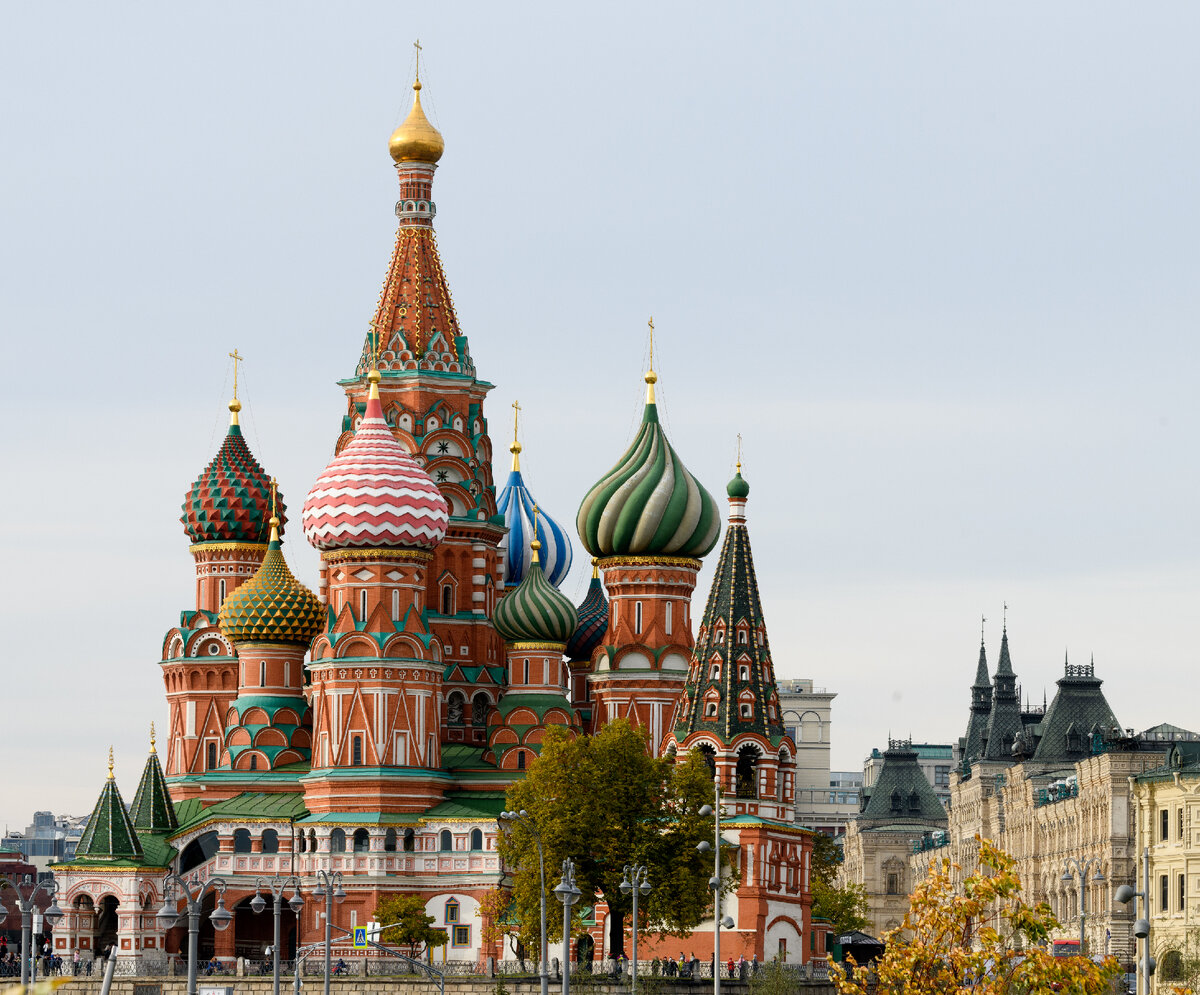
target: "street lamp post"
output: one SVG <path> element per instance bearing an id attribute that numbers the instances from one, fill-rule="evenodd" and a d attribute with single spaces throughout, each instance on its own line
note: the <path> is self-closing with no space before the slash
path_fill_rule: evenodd
<path id="1" fill-rule="evenodd" d="M 524 827 L 531 835 L 537 846 L 539 858 L 540 888 L 540 918 L 541 924 L 540 957 L 540 979 L 541 995 L 548 995 L 549 988 L 547 939 L 546 930 L 546 890 L 543 846 L 535 821 L 525 809 L 518 811 L 505 811 L 500 813 L 500 821 L 518 824 Z"/>
<path id="2" fill-rule="evenodd" d="M 202 885 L 194 897 L 191 893 L 188 884 L 176 873 L 170 872 L 166 875 L 163 904 L 156 916 L 159 926 L 165 930 L 172 928 L 185 913 L 188 920 L 188 970 L 187 995 L 197 995 L 197 965 L 200 922 L 203 900 L 210 890 L 217 895 L 216 907 L 209 917 L 215 930 L 222 931 L 227 928 L 233 918 L 224 905 L 226 884 L 222 878 L 214 878 Z M 176 906 L 180 892 L 186 905 L 182 913 Z"/>
<path id="3" fill-rule="evenodd" d="M 1143 849 L 1143 890 L 1139 891 L 1130 885 L 1121 885 L 1114 894 L 1114 900 L 1125 905 L 1133 900 L 1135 921 L 1133 926 L 1134 938 L 1144 940 L 1142 959 L 1140 963 L 1140 990 L 1148 994 L 1150 990 L 1150 982 L 1155 964 L 1150 954 L 1149 933 L 1150 929 L 1148 896 L 1150 887 L 1149 847 Z M 1142 898 L 1143 917 L 1137 918 L 1137 898 Z M 1133 878 L 1136 884 L 1136 870 Z"/>
<path id="4" fill-rule="evenodd" d="M 335 871 L 331 873 L 319 868 L 316 873 L 318 880 L 317 888 L 312 892 L 312 897 L 319 901 L 324 899 L 326 906 L 325 912 L 324 961 L 324 995 L 329 995 L 331 978 L 331 921 L 334 902 L 340 905 L 347 895 L 342 887 L 342 871 Z"/>
<path id="5" fill-rule="evenodd" d="M 1065 862 L 1063 875 L 1061 879 L 1065 884 L 1073 881 L 1073 872 L 1079 875 L 1079 912 L 1080 916 L 1079 931 L 1080 955 L 1084 955 L 1086 942 L 1085 933 L 1086 902 L 1085 902 L 1087 878 L 1088 871 L 1094 867 L 1095 873 L 1091 880 L 1097 884 L 1106 882 L 1101 869 L 1101 860 L 1097 857 L 1089 858 L 1082 860 L 1072 857 L 1068 857 Z"/>
<path id="6" fill-rule="evenodd" d="M 644 865 L 624 865 L 624 878 L 620 884 L 620 891 L 627 896 L 632 895 L 632 956 L 631 995 L 636 995 L 636 990 L 638 971 L 638 955 L 637 951 L 638 933 L 638 895 L 648 895 L 652 889 L 648 879 L 648 868 Z"/>
<path id="7" fill-rule="evenodd" d="M 17 895 L 17 908 L 21 915 L 21 984 L 26 987 L 29 983 L 30 973 L 33 916 L 36 910 L 35 899 L 39 892 L 45 893 L 52 903 L 43 914 L 43 918 L 52 927 L 63 918 L 64 914 L 55 901 L 57 884 L 52 878 L 45 881 L 32 883 L 27 875 L 24 882 L 19 885 L 5 878 L 0 878 L 0 892 L 6 886 L 12 889 Z M 8 910 L 0 903 L 0 921 L 8 915 Z M 26 893 L 22 894 L 22 887 L 26 888 Z"/>
<path id="8" fill-rule="evenodd" d="M 563 860 L 562 871 L 562 879 L 554 891 L 559 900 L 563 905 L 563 953 L 562 976 L 562 995 L 570 995 L 570 931 L 572 908 L 579 900 L 582 894 L 575 882 L 575 869 L 573 861 L 568 858 Z"/>
<path id="9" fill-rule="evenodd" d="M 721 915 L 721 865 L 720 846 L 721 790 L 719 778 L 714 778 L 714 806 L 704 805 L 699 810 L 700 815 L 706 817 L 710 815 L 714 816 L 714 874 L 709 880 L 709 886 L 714 894 L 714 945 L 713 968 L 713 995 L 720 995 L 720 928 L 733 928 L 734 923 L 731 917 Z M 706 841 L 701 841 L 696 847 L 702 854 L 711 848 Z"/>
<path id="10" fill-rule="evenodd" d="M 298 917 L 305 903 L 299 891 L 299 882 L 295 876 L 283 877 L 275 875 L 268 882 L 261 877 L 257 877 L 255 897 L 250 901 L 250 906 L 254 913 L 259 914 L 264 910 L 266 903 L 261 893 L 265 888 L 271 892 L 273 900 L 274 931 L 273 936 L 273 995 L 280 995 L 280 924 L 284 890 L 290 886 L 293 893 L 288 902 L 289 907 Z"/>

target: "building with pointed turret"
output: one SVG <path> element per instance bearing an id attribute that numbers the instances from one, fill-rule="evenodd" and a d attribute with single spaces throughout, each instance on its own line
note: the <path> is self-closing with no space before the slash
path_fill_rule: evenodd
<path id="1" fill-rule="evenodd" d="M 346 896 L 336 921 L 346 929 L 369 921 L 383 895 L 418 894 L 449 940 L 435 961 L 477 963 L 512 953 L 485 939 L 479 903 L 505 876 L 494 844 L 507 788 L 537 760 L 547 728 L 557 724 L 580 736 L 620 717 L 636 723 L 655 752 L 701 751 L 727 798 L 726 841 L 736 848 L 741 878 L 726 942 L 732 954 L 804 962 L 825 956 L 810 914 L 811 832 L 793 824 L 796 746 L 784 727 L 746 526 L 747 485 L 740 471 L 729 485 L 729 526 L 697 640 L 690 605 L 698 572 L 722 533 L 718 504 L 673 450 L 660 422 L 651 367 L 641 426 L 624 456 L 583 498 L 575 521 L 582 544 L 594 558 L 591 584 L 579 608 L 558 590 L 573 563 L 572 539 L 534 499 L 522 471 L 515 419 L 510 476 L 497 493 L 485 403 L 493 385 L 479 378 L 453 302 L 434 233 L 433 180 L 445 141 L 423 112 L 418 78 L 411 111 L 388 143 L 399 184 L 396 236 L 381 292 L 352 376 L 338 381 L 347 401 L 330 460 L 307 492 L 301 519 L 304 538 L 320 552 L 320 579 L 312 591 L 293 576 L 285 557 L 286 508 L 272 478 L 250 452 L 240 431 L 236 372 L 228 435 L 185 497 L 182 519 L 195 563 L 195 600 L 164 637 L 160 666 L 170 713 L 163 769 L 153 748 L 131 807 L 125 808 L 111 770 L 77 855 L 55 868 L 66 918 L 54 937 L 59 954 L 113 948 L 121 959 L 157 959 L 181 949 L 182 930 L 162 931 L 147 910 L 161 906 L 168 871 L 194 883 L 222 877 L 233 923 L 220 933 L 202 916 L 201 958 L 260 957 L 270 938 L 270 917 L 254 915 L 250 904 L 260 878 L 296 874 L 305 893 L 323 873 L 340 872 Z M 284 953 L 324 935 L 315 901 L 281 923 Z M 608 957 L 603 930 L 581 950 Z"/>

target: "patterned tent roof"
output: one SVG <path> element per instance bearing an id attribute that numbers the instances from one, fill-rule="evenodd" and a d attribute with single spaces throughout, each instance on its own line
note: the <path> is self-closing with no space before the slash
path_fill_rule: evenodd
<path id="1" fill-rule="evenodd" d="M 909 741 L 892 740 L 883 756 L 883 764 L 874 784 L 864 794 L 863 806 L 859 819 L 869 822 L 902 822 L 906 824 L 924 822 L 945 826 L 948 821 L 947 814 L 918 762 L 918 754 Z"/>
<path id="2" fill-rule="evenodd" d="M 517 588 L 504 596 L 495 607 L 493 614 L 493 626 L 507 642 L 539 642 L 566 643 L 576 629 L 577 619 L 575 608 L 568 599 L 552 586 L 545 576 L 536 557 L 525 577 Z"/>
<path id="3" fill-rule="evenodd" d="M 393 435 L 384 418 L 377 383 L 373 381 L 365 413 L 354 437 L 325 469 L 309 492 L 303 511 L 304 534 L 311 544 L 321 550 L 368 547 L 396 547 L 434 549 L 446 534 L 450 508 L 435 484 Z"/>
<path id="4" fill-rule="evenodd" d="M 565 529 L 538 505 L 537 533 L 534 535 L 534 508 L 536 503 L 525 484 L 520 468 L 513 468 L 497 500 L 497 507 L 509 529 L 503 561 L 505 584 L 516 587 L 526 575 L 532 561 L 531 543 L 535 538 L 541 543 L 540 556 L 544 573 L 552 585 L 559 586 L 568 574 L 572 561 L 572 546 Z"/>
<path id="5" fill-rule="evenodd" d="M 577 515 L 577 530 L 586 549 L 594 556 L 659 555 L 701 558 L 713 549 L 720 534 L 720 518 L 714 498 L 684 466 L 670 444 L 659 422 L 656 403 L 647 402 L 638 435 L 619 461 L 584 497 Z"/>
<path id="6" fill-rule="evenodd" d="M 178 822 L 156 751 L 152 747 L 140 781 L 130 806 L 129 815 L 136 831 L 164 834 L 178 830 Z"/>
<path id="7" fill-rule="evenodd" d="M 248 449 L 237 423 L 231 425 L 217 454 L 195 481 L 184 499 L 181 521 L 192 543 L 219 542 L 262 543 L 268 542 L 271 505 L 271 479 Z M 282 496 L 277 494 L 281 534 L 287 519 Z"/>
<path id="8" fill-rule="evenodd" d="M 315 595 L 293 576 L 284 559 L 278 534 L 273 531 L 267 553 L 255 574 L 225 598 L 218 617 L 221 631 L 232 643 L 261 642 L 279 642 L 307 645 L 324 629 L 325 609 Z"/>
<path id="9" fill-rule="evenodd" d="M 570 660 L 590 660 L 592 652 L 603 641 L 607 628 L 609 605 L 597 572 L 594 568 L 592 578 L 585 599 L 577 608 L 578 624 L 566 647 L 566 654 Z"/>
<path id="10" fill-rule="evenodd" d="M 89 861 L 106 862 L 121 860 L 141 860 L 144 856 L 137 834 L 128 814 L 113 776 L 110 754 L 109 774 L 101 793 L 76 849 L 74 863 Z"/>

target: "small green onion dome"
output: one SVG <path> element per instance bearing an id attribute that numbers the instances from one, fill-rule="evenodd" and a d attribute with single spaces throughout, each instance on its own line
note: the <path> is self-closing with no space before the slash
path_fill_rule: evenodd
<path id="1" fill-rule="evenodd" d="M 283 557 L 278 531 L 278 519 L 271 518 L 272 531 L 267 553 L 255 574 L 226 597 L 220 609 L 218 621 L 222 633 L 233 643 L 264 642 L 293 643 L 307 646 L 324 628 L 325 608 L 314 594 L 293 576 Z"/>
<path id="2" fill-rule="evenodd" d="M 738 469 L 734 477 L 727 486 L 727 493 L 730 498 L 737 499 L 745 499 L 749 496 L 750 488 L 748 482 L 744 479 L 740 471 L 740 463 Z"/>
<path id="3" fill-rule="evenodd" d="M 577 514 L 577 530 L 586 549 L 594 556 L 655 555 L 700 558 L 710 552 L 719 538 L 721 522 L 715 499 L 684 466 L 670 444 L 660 424 L 654 401 L 646 404 L 643 420 L 636 438 L 617 464 L 585 496 Z"/>
<path id="4" fill-rule="evenodd" d="M 533 559 L 521 583 L 501 599 L 494 609 L 492 622 L 494 627 L 506 642 L 546 642 L 566 644 L 575 631 L 578 619 L 576 609 L 569 599 L 555 588 L 546 577 L 537 556 L 540 545 L 536 540 L 531 545 L 534 551 Z"/>

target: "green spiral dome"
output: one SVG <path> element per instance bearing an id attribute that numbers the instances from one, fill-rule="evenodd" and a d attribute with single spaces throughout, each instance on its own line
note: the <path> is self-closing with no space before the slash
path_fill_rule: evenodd
<path id="1" fill-rule="evenodd" d="M 495 628 L 506 642 L 539 642 L 566 643 L 574 633 L 578 619 L 576 609 L 569 599 L 558 591 L 545 576 L 540 562 L 535 558 L 521 583 L 511 592 L 505 595 L 495 607 L 492 621 Z"/>
<path id="2" fill-rule="evenodd" d="M 577 513 L 577 529 L 585 548 L 594 556 L 656 555 L 699 558 L 711 551 L 720 535 L 720 517 L 714 498 L 685 467 L 669 443 L 660 424 L 655 403 L 647 403 L 638 435 L 616 466 L 588 491 Z"/>
<path id="3" fill-rule="evenodd" d="M 263 642 L 309 644 L 324 628 L 325 608 L 314 594 L 293 576 L 284 559 L 277 530 L 273 529 L 268 551 L 255 574 L 226 597 L 219 611 L 219 628 L 232 643 Z"/>

